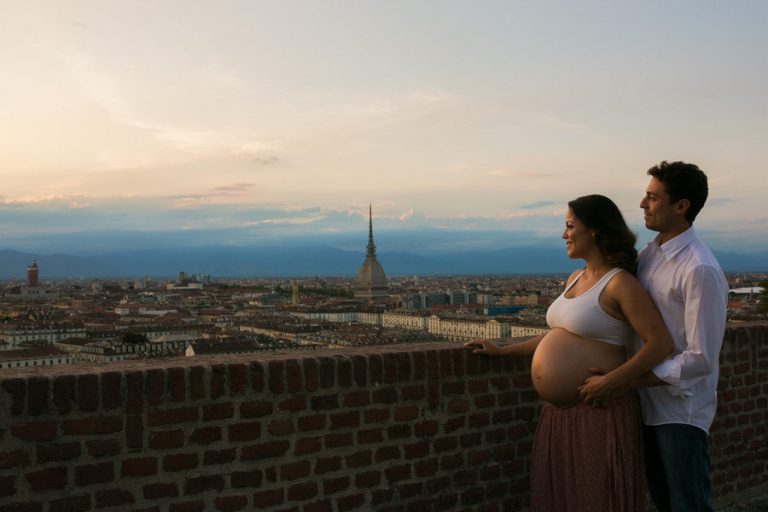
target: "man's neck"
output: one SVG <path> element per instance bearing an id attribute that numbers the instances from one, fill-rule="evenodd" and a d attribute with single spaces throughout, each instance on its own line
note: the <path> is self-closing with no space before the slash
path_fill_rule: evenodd
<path id="1" fill-rule="evenodd" d="M 677 225 L 669 229 L 660 232 L 656 239 L 659 246 L 660 246 L 676 237 L 689 229 L 692 225 L 688 223 Z"/>

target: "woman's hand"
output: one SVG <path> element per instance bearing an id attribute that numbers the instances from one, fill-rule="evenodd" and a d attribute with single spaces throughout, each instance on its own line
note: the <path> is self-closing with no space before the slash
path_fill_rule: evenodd
<path id="1" fill-rule="evenodd" d="M 593 375 L 587 378 L 583 384 L 577 388 L 580 394 L 581 400 L 588 405 L 599 407 L 615 399 L 627 392 L 625 387 L 616 385 L 610 374 L 606 374 L 604 370 L 600 368 L 589 368 Z"/>
<path id="2" fill-rule="evenodd" d="M 476 339 L 465 343 L 464 346 L 471 349 L 474 354 L 491 355 L 502 355 L 501 347 L 496 343 L 490 339 Z"/>

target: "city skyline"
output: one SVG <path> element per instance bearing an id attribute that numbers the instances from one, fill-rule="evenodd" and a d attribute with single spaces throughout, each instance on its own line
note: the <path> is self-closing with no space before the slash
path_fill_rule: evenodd
<path id="1" fill-rule="evenodd" d="M 649 240 L 638 204 L 647 181 L 646 169 L 664 159 L 697 162 L 710 176 L 711 198 L 696 227 L 714 248 L 751 253 L 768 251 L 764 140 L 768 134 L 768 67 L 766 61 L 768 6 L 762 2 L 709 3 L 497 2 L 261 2 L 133 4 L 81 1 L 8 3 L 0 28 L 0 50 L 6 78 L 0 85 L 6 103 L 0 123 L 0 248 L 43 253 L 134 247 L 276 244 L 306 240 L 362 251 L 368 204 L 372 202 L 379 240 L 401 240 L 384 250 L 400 250 L 414 240 L 435 240 L 435 252 L 451 240 L 453 250 L 558 243 L 566 201 L 579 195 L 601 192 L 615 200 L 642 241 Z"/>

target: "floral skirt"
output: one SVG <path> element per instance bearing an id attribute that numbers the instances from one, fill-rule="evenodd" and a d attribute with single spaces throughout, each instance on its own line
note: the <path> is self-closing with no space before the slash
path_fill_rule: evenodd
<path id="1" fill-rule="evenodd" d="M 646 489 L 643 461 L 641 421 L 636 393 L 629 393 L 605 407 L 595 408 L 580 402 L 562 408 L 546 403 L 542 409 L 533 443 L 531 481 L 531 503 L 533 512 L 642 512 L 646 510 Z"/>

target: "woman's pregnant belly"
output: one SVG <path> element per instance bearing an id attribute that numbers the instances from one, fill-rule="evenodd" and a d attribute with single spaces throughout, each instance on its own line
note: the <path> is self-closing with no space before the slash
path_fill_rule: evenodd
<path id="1" fill-rule="evenodd" d="M 534 352 L 531 372 L 534 387 L 543 400 L 561 406 L 575 402 L 579 397 L 577 389 L 591 374 L 588 368 L 599 367 L 609 371 L 622 364 L 626 358 L 625 348 L 578 336 L 562 329 L 555 328 L 545 335 Z"/>

